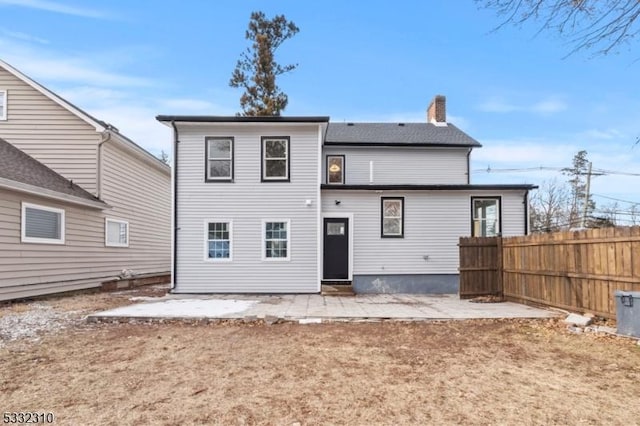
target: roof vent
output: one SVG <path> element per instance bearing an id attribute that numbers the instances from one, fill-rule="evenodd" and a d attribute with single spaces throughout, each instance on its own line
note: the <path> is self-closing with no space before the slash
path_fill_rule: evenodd
<path id="1" fill-rule="evenodd" d="M 398 123 L 398 126 L 404 127 L 405 125 L 405 123 Z"/>
<path id="2" fill-rule="evenodd" d="M 346 126 L 354 126 L 354 123 L 350 122 L 346 124 L 348 125 Z"/>

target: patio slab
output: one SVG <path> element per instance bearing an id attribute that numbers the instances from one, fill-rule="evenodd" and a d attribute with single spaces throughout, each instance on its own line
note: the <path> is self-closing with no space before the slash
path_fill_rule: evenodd
<path id="1" fill-rule="evenodd" d="M 559 315 L 553 311 L 509 302 L 493 303 L 474 303 L 467 300 L 460 300 L 457 294 L 435 295 L 386 294 L 346 296 L 325 296 L 317 294 L 303 295 L 168 295 L 157 298 L 146 298 L 143 302 L 89 315 L 89 320 L 124 319 L 239 319 L 273 317 L 292 321 L 316 319 L 320 321 L 363 320 L 380 320 L 384 319 L 407 320 L 470 319 L 495 318 L 549 318 Z"/>

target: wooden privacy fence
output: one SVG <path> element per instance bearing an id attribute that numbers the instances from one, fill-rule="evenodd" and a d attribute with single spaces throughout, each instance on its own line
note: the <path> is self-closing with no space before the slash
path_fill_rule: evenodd
<path id="1" fill-rule="evenodd" d="M 607 228 L 503 238 L 460 238 L 460 297 L 471 297 L 482 294 L 502 294 L 507 300 L 553 306 L 569 310 L 590 312 L 605 317 L 616 318 L 614 294 L 615 290 L 640 291 L 640 227 Z M 492 272 L 494 281 L 490 282 Z"/>

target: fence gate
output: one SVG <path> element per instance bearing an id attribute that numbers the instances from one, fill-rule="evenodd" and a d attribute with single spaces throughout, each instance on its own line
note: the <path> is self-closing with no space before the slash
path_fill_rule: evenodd
<path id="1" fill-rule="evenodd" d="M 459 244 L 460 264 L 459 268 L 460 276 L 460 286 L 459 290 L 460 298 L 464 299 L 469 298 L 486 295 L 502 295 L 503 288 L 502 281 L 502 242 L 500 237 L 461 237 Z"/>

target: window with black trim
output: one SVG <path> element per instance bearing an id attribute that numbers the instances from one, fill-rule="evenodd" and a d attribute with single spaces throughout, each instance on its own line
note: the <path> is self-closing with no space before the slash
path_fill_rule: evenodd
<path id="1" fill-rule="evenodd" d="M 404 197 L 381 197 L 381 237 L 386 238 L 404 238 Z"/>
<path id="2" fill-rule="evenodd" d="M 289 181 L 290 161 L 289 162 L 290 152 L 290 137 L 261 137 L 262 150 L 262 181 Z"/>
<path id="3" fill-rule="evenodd" d="M 477 237 L 491 237 L 500 235 L 501 231 L 500 217 L 501 201 L 500 197 L 472 197 L 472 236 Z"/>
<path id="4" fill-rule="evenodd" d="M 7 91 L 5 90 L 0 90 L 0 120 L 7 120 Z"/>
<path id="5" fill-rule="evenodd" d="M 217 181 L 223 181 L 230 182 L 233 178 L 233 153 L 234 137 L 205 137 L 206 147 L 206 155 L 205 159 L 206 175 L 206 181 L 210 182 Z"/>
<path id="6" fill-rule="evenodd" d="M 344 184 L 345 173 L 344 169 L 345 155 L 328 155 L 326 160 L 327 168 L 326 172 L 327 180 L 327 184 Z"/>

